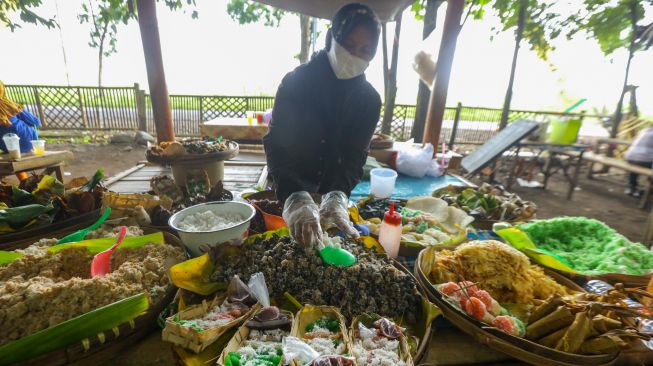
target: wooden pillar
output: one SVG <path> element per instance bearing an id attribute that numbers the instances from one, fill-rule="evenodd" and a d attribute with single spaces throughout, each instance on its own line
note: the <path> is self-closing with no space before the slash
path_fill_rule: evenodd
<path id="1" fill-rule="evenodd" d="M 162 58 L 160 41 L 156 11 L 156 0 L 137 0 L 137 6 L 140 30 L 143 47 L 153 112 L 154 120 L 158 141 L 173 141 L 175 137 L 171 111 Z"/>
<path id="2" fill-rule="evenodd" d="M 445 109 L 448 88 L 457 39 L 461 27 L 460 23 L 464 7 L 465 0 L 449 0 L 444 23 L 442 39 L 437 60 L 434 85 L 432 89 L 429 105 L 427 113 L 423 139 L 424 143 L 430 142 L 434 145 L 436 152 L 439 145 L 439 140 Z"/>

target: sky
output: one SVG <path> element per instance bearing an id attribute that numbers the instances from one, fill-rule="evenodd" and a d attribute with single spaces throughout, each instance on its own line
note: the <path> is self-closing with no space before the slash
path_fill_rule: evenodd
<path id="1" fill-rule="evenodd" d="M 283 75 L 297 66 L 300 40 L 298 16 L 290 14 L 285 17 L 277 29 L 260 24 L 240 25 L 229 17 L 226 10 L 227 0 L 197 0 L 198 19 L 192 19 L 188 13 L 170 11 L 161 4 L 157 6 L 164 64 L 170 94 L 227 95 L 273 95 Z M 591 112 L 593 108 L 613 110 L 621 90 L 627 54 L 622 49 L 607 57 L 602 54 L 596 42 L 581 35 L 568 42 L 564 37 L 554 42 L 555 49 L 550 55 L 550 64 L 539 59 L 534 52 L 523 46 L 519 56 L 512 107 L 517 109 L 561 111 L 580 98 L 588 98 L 583 108 Z M 43 15 L 55 14 L 62 29 L 55 29 L 26 25 L 12 33 L 8 28 L 0 28 L 0 43 L 4 50 L 15 50 L 0 57 L 0 79 L 9 84 L 65 85 L 97 85 L 97 50 L 89 47 L 89 24 L 80 25 L 77 19 L 81 0 L 47 0 L 39 10 Z M 460 33 L 453 65 L 447 105 L 453 106 L 458 102 L 468 106 L 501 107 L 507 86 L 515 35 L 509 31 L 493 36 L 492 27 L 499 25 L 496 19 L 489 13 L 483 21 L 468 20 Z M 439 10 L 436 32 L 425 42 L 421 41 L 422 25 L 409 11 L 405 12 L 400 41 L 398 69 L 398 103 L 415 104 L 419 78 L 412 68 L 413 56 L 421 49 L 435 54 L 440 40 L 446 5 Z M 147 90 L 147 80 L 141 41 L 137 22 L 119 28 L 117 53 L 104 60 L 103 85 L 129 86 L 136 82 Z M 653 115 L 653 73 L 649 71 L 653 62 L 653 49 L 636 54 L 631 69 L 631 83 L 640 86 L 637 93 L 639 107 L 644 114 Z M 368 80 L 383 94 L 381 47 L 366 73 Z M 324 31 L 318 39 L 318 49 L 324 44 Z M 327 21 L 320 21 L 319 29 L 326 29 Z M 389 24 L 388 33 L 393 34 L 394 24 Z"/>

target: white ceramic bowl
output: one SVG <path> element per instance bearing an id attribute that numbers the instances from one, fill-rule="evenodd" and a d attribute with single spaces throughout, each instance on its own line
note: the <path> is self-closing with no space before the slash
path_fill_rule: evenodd
<path id="1" fill-rule="evenodd" d="M 203 254 L 199 247 L 205 244 L 211 246 L 219 245 L 230 240 L 237 239 L 243 237 L 250 226 L 250 222 L 256 212 L 253 206 L 247 203 L 228 201 L 222 202 L 211 202 L 195 205 L 182 210 L 174 214 L 169 220 L 169 225 L 179 233 L 179 237 L 193 258 Z M 243 217 L 243 221 L 225 229 L 210 231 L 188 231 L 179 228 L 178 224 L 188 216 L 196 213 L 210 211 L 217 215 L 229 213 L 232 214 L 237 214 Z"/>

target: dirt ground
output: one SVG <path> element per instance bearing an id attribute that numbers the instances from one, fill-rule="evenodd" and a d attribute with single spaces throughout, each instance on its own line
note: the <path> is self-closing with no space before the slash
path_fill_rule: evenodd
<path id="1" fill-rule="evenodd" d="M 562 177 L 555 176 L 551 179 L 547 190 L 521 187 L 516 183 L 512 190 L 523 198 L 534 201 L 538 206 L 537 218 L 548 218 L 565 215 L 570 216 L 584 216 L 599 219 L 634 241 L 640 241 L 644 233 L 646 219 L 649 211 L 637 209 L 638 200 L 623 194 L 625 187 L 625 175 L 598 176 L 593 180 L 588 180 L 583 172 L 579 182 L 580 186 L 574 193 L 573 200 L 567 201 L 566 196 L 568 185 Z M 50 145 L 50 150 L 70 150 L 75 154 L 75 158 L 65 169 L 68 179 L 79 176 L 90 176 L 99 167 L 103 167 L 107 176 L 112 176 L 133 166 L 144 159 L 145 147 L 128 144 L 65 144 Z M 111 363 L 115 365 L 174 365 L 175 363 L 170 346 L 160 340 L 160 333 L 156 332 L 134 346 L 120 353 Z"/>

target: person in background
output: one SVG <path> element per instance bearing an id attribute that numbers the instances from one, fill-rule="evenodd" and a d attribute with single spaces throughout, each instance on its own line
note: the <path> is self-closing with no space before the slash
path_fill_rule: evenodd
<path id="1" fill-rule="evenodd" d="M 20 147 L 21 153 L 26 153 L 32 151 L 32 140 L 36 140 L 38 136 L 36 129 L 40 124 L 38 118 L 33 115 L 18 104 L 10 100 L 7 96 L 4 84 L 0 80 L 0 148 L 4 153 L 8 152 L 2 137 L 8 133 L 13 133 L 19 136 L 20 140 Z M 17 177 L 22 180 L 27 178 L 27 173 L 17 173 Z"/>
<path id="2" fill-rule="evenodd" d="M 653 127 L 649 127 L 641 131 L 625 153 L 625 158 L 628 163 L 639 165 L 644 167 L 651 168 L 653 163 Z M 629 186 L 625 189 L 625 194 L 631 195 L 635 197 L 640 197 L 642 193 L 638 186 L 638 175 L 634 173 L 629 173 L 628 180 Z"/>
<path id="3" fill-rule="evenodd" d="M 379 94 L 366 79 L 364 73 L 376 53 L 381 28 L 379 19 L 369 6 L 359 4 L 348 4 L 341 8 L 335 15 L 327 35 L 326 48 L 314 54 L 309 62 L 298 67 L 284 77 L 278 89 L 268 133 L 263 140 L 269 170 L 278 199 L 285 202 L 283 215 L 293 237 L 304 245 L 311 246 L 321 243 L 323 231 L 335 227 L 348 236 L 358 236 L 358 232 L 351 226 L 348 213 L 348 196 L 361 178 L 369 149 L 369 145 L 380 116 L 381 100 Z M 311 193 L 324 194 L 320 208 L 314 203 Z"/>

